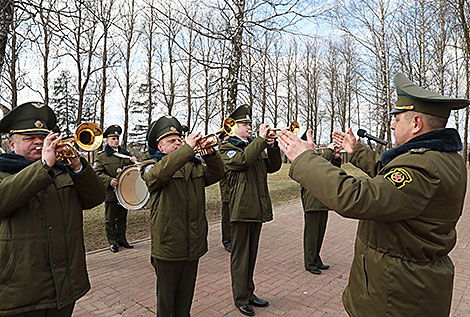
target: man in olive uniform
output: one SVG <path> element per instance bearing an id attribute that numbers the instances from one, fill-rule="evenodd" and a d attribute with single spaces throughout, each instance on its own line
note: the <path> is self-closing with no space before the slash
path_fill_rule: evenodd
<path id="1" fill-rule="evenodd" d="M 292 161 L 290 175 L 316 197 L 344 217 L 360 219 L 348 285 L 343 294 L 343 303 L 350 316 L 448 316 L 450 312 L 453 285 L 454 267 L 448 255 L 456 243 L 456 224 L 461 214 L 466 190 L 466 165 L 458 152 L 462 149 L 461 138 L 455 129 L 445 127 L 451 110 L 463 108 L 469 104 L 470 100 L 449 98 L 424 89 L 414 84 L 402 74 L 397 74 L 394 79 L 398 95 L 397 103 L 391 113 L 395 119 L 391 126 L 395 137 L 395 147 L 383 154 L 381 158 L 374 152 L 357 142 L 353 133 L 334 132 L 334 141 L 351 154 L 351 162 L 367 173 L 372 178 L 356 179 L 319 157 L 310 149 L 314 147 L 312 140 L 305 142 L 286 132 L 281 133 L 280 147 Z"/>
<path id="2" fill-rule="evenodd" d="M 222 206 L 221 219 L 222 243 L 226 251 L 230 252 L 232 251 L 231 236 L 230 211 L 229 213 L 230 189 L 226 178 L 225 176 L 220 180 L 219 184 Z M 224 132 L 223 132 L 218 135 L 218 139 L 222 142 L 228 139 L 229 136 Z"/>
<path id="3" fill-rule="evenodd" d="M 267 173 L 273 173 L 279 170 L 281 166 L 281 160 L 279 148 L 273 138 L 275 132 L 269 132 L 268 124 L 261 124 L 259 135 L 256 139 L 251 138 L 251 107 L 244 105 L 236 109 L 230 116 L 237 123 L 236 136 L 230 137 L 220 146 L 220 152 L 225 166 L 226 176 L 230 189 L 230 203 L 229 208 L 230 212 L 232 249 L 231 256 L 231 268 L 232 288 L 235 305 L 241 313 L 250 316 L 256 314 L 251 306 L 265 307 L 269 305 L 268 301 L 257 297 L 254 293 L 255 288 L 253 276 L 255 266 L 262 223 L 273 220 L 271 203 L 267 183 Z"/>
<path id="4" fill-rule="evenodd" d="M 321 258 L 320 253 L 326 229 L 329 208 L 309 192 L 303 187 L 301 187 L 301 199 L 304 211 L 304 265 L 306 270 L 313 274 L 320 275 L 322 270 L 326 270 L 330 268 L 330 266 L 324 264 Z M 332 164 L 337 167 L 341 167 L 341 159 L 339 154 L 336 150 L 334 144 L 331 144 L 322 152 L 321 156 Z M 303 141 L 307 139 L 307 134 L 305 133 L 302 137 Z"/>
<path id="5" fill-rule="evenodd" d="M 223 163 L 218 153 L 208 148 L 208 154 L 203 157 L 205 164 L 195 156 L 194 150 L 201 138 L 200 132 L 188 135 L 185 144 L 182 144 L 182 129 L 178 120 L 170 116 L 164 116 L 151 125 L 151 129 L 148 134 L 148 147 L 158 150 L 147 161 L 143 162 L 141 170 L 142 176 L 148 187 L 150 193 L 151 219 L 151 235 L 152 241 L 151 262 L 156 272 L 157 280 L 156 290 L 157 296 L 157 315 L 162 317 L 171 316 L 189 316 L 193 297 L 199 259 L 207 252 L 207 241 L 208 227 L 205 211 L 205 187 L 217 182 L 223 177 Z M 207 146 L 207 141 L 201 141 L 201 147 Z"/>
<path id="6" fill-rule="evenodd" d="M 119 138 L 122 132 L 122 128 L 117 125 L 112 125 L 105 130 L 102 137 L 106 138 L 106 145 L 103 151 L 97 154 L 94 166 L 95 171 L 102 181 L 106 189 L 105 214 L 105 226 L 107 239 L 110 245 L 110 250 L 115 253 L 118 252 L 118 246 L 122 246 L 125 248 L 133 248 L 133 245 L 128 242 L 126 236 L 127 216 L 128 210 L 118 203 L 115 193 L 115 189 L 118 184 L 118 175 L 123 168 L 137 162 L 137 158 L 133 156 L 131 157 L 130 153 L 119 145 Z"/>
<path id="7" fill-rule="evenodd" d="M 11 110 L 0 122 L 0 133 L 10 133 L 8 153 L 0 154 L 0 316 L 71 316 L 76 301 L 85 294 L 90 288 L 86 267 L 83 234 L 83 209 L 91 208 L 103 202 L 105 194 L 101 183 L 93 170 L 83 158 L 73 158 L 68 166 L 56 161 L 55 152 L 65 149 L 58 134 L 49 131 L 56 123 L 56 118 L 52 110 L 42 103 L 25 103 Z"/>

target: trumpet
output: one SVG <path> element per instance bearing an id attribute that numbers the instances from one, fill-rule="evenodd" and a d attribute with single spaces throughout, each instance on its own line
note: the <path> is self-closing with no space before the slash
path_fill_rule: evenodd
<path id="1" fill-rule="evenodd" d="M 291 132 L 296 135 L 298 135 L 300 131 L 300 126 L 298 122 L 296 121 L 292 121 L 289 127 L 275 128 L 268 128 L 267 134 L 268 136 L 271 131 L 276 131 L 287 130 Z M 277 138 L 277 135 L 276 135 L 271 138 Z M 259 132 L 259 130 L 256 130 L 252 132 Z"/>
<path id="2" fill-rule="evenodd" d="M 101 145 L 103 141 L 103 133 L 100 127 L 94 123 L 88 122 L 84 122 L 79 125 L 76 129 L 74 133 L 74 137 L 62 140 L 58 143 L 58 146 L 65 146 L 65 149 L 59 152 L 56 152 L 56 161 L 63 162 L 67 165 L 72 164 L 71 159 L 79 157 L 79 152 L 74 148 L 74 143 L 76 143 L 78 147 L 85 151 L 90 152 L 98 149 Z M 43 148 L 39 146 L 35 149 L 39 151 Z"/>
<path id="3" fill-rule="evenodd" d="M 211 148 L 220 144 L 221 142 L 217 135 L 223 132 L 230 136 L 236 135 L 237 131 L 237 126 L 235 120 L 229 117 L 223 120 L 223 127 L 219 130 L 215 132 L 202 137 L 199 141 L 194 151 L 202 156 L 207 154 L 207 149 Z M 209 140 L 209 142 L 203 149 L 200 144 L 205 140 Z"/>

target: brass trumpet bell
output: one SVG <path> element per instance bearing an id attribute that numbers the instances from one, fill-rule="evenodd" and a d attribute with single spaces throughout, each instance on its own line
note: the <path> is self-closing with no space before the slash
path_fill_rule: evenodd
<path id="1" fill-rule="evenodd" d="M 225 132 L 227 135 L 232 136 L 236 135 L 237 130 L 237 126 L 235 120 L 229 117 L 223 120 L 223 127 L 219 130 L 215 132 L 208 135 L 202 137 L 195 149 L 194 151 L 199 154 L 202 155 L 206 155 L 207 153 L 207 149 L 218 145 L 222 142 L 220 141 L 217 135 L 223 132 Z M 202 148 L 199 143 L 207 139 L 211 140 L 210 141 L 206 146 L 205 148 Z"/>
<path id="2" fill-rule="evenodd" d="M 103 140 L 103 133 L 100 127 L 93 123 L 89 122 L 85 122 L 80 124 L 75 131 L 74 136 L 75 143 L 84 151 L 89 152 L 99 149 L 102 144 Z"/>
<path id="3" fill-rule="evenodd" d="M 93 123 L 89 122 L 84 122 L 79 125 L 76 129 L 74 133 L 74 137 L 62 141 L 57 144 L 66 147 L 63 151 L 56 152 L 56 160 L 64 162 L 64 164 L 70 165 L 73 158 L 79 157 L 79 152 L 74 148 L 74 143 L 76 143 L 78 147 L 87 152 L 91 152 L 98 149 L 101 145 L 103 141 L 103 133 L 101 128 L 97 125 Z"/>

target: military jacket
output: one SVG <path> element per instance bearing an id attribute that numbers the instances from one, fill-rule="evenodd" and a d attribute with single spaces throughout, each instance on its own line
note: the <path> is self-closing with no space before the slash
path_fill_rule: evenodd
<path id="1" fill-rule="evenodd" d="M 302 184 L 306 189 L 343 216 L 360 220 L 355 245 L 354 256 L 348 285 L 343 294 L 343 303 L 350 316 L 448 316 L 450 312 L 454 267 L 448 255 L 456 243 L 456 224 L 461 214 L 466 188 L 466 168 L 463 159 L 456 151 L 462 147 L 457 131 L 453 129 L 440 129 L 415 138 L 401 146 L 386 152 L 380 161 L 376 154 L 359 143 L 352 154 L 351 162 L 369 174 L 372 178 L 358 180 L 319 158 L 311 151 L 305 151 L 294 160 L 290 170 L 291 177 Z M 409 148 L 414 144 L 426 144 L 432 148 Z M 317 183 L 329 185 L 317 187 Z M 389 152 L 395 155 L 385 155 Z"/>
<path id="2" fill-rule="evenodd" d="M 99 178 L 100 178 L 106 189 L 106 202 L 116 202 L 117 198 L 115 194 L 114 189 L 110 184 L 111 180 L 117 177 L 118 171 L 123 169 L 124 167 L 129 166 L 134 164 L 131 160 L 127 158 L 123 158 L 113 155 L 115 151 L 107 144 L 104 150 L 97 154 L 94 164 L 94 169 Z M 130 153 L 126 150 L 119 146 L 118 151 L 119 153 L 130 156 Z"/>
<path id="3" fill-rule="evenodd" d="M 49 173 L 43 168 L 40 161 L 31 164 L 17 172 L 0 171 L 0 316 L 23 313 L 28 311 L 52 308 L 61 308 L 79 299 L 90 289 L 85 260 L 85 249 L 83 239 L 83 219 L 82 210 L 91 208 L 103 202 L 105 194 L 102 184 L 86 161 L 82 160 L 83 170 L 76 174 L 67 168 L 53 167 Z"/>
<path id="4" fill-rule="evenodd" d="M 221 156 L 224 162 L 225 171 L 225 175 L 228 181 L 230 189 L 230 216 L 231 222 L 266 222 L 273 219 L 272 208 L 267 182 L 267 173 L 273 173 L 277 171 L 281 168 L 281 161 L 280 150 L 277 145 L 270 147 L 263 138 L 258 137 L 247 145 L 237 137 L 231 137 L 220 146 L 220 150 Z"/>
<path id="5" fill-rule="evenodd" d="M 329 208 L 303 187 L 301 185 L 301 200 L 304 212 L 321 211 L 327 211 L 331 209 Z M 334 153 L 332 149 L 326 149 L 322 152 L 321 156 L 332 164 L 337 167 L 341 167 L 341 158 L 335 159 L 334 157 Z"/>
<path id="6" fill-rule="evenodd" d="M 218 152 L 204 157 L 205 164 L 201 164 L 194 156 L 194 151 L 189 145 L 185 144 L 173 152 L 164 156 L 157 161 L 156 156 L 152 156 L 150 160 L 143 162 L 141 169 L 142 177 L 148 187 L 150 194 L 152 251 L 151 256 L 157 259 L 167 261 L 193 261 L 204 255 L 207 251 L 207 240 L 208 226 L 205 211 L 205 187 L 217 182 L 223 177 L 223 163 Z"/>
<path id="7" fill-rule="evenodd" d="M 230 200 L 230 188 L 228 182 L 228 181 L 225 176 L 220 180 L 219 184 L 221 199 L 222 202 L 229 202 Z"/>

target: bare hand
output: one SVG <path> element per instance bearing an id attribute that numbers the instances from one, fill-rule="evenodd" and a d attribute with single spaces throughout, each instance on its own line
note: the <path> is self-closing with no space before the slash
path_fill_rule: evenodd
<path id="1" fill-rule="evenodd" d="M 118 184 L 118 180 L 115 178 L 113 178 L 110 183 L 110 184 L 114 189 Z"/>
<path id="2" fill-rule="evenodd" d="M 58 137 L 58 133 L 49 133 L 49 134 L 44 140 L 42 147 L 42 158 L 46 163 L 47 165 L 51 167 L 55 164 L 56 160 L 56 151 L 62 149 L 61 145 L 57 150 L 58 144 L 62 138 Z"/>
<path id="3" fill-rule="evenodd" d="M 205 139 L 201 139 L 199 142 L 201 148 L 205 149 L 207 155 L 211 154 L 213 152 L 213 148 L 211 147 L 206 147 L 212 143 L 212 141 L 210 139 L 206 138 Z"/>
<path id="4" fill-rule="evenodd" d="M 261 124 L 259 130 L 259 136 L 265 139 L 267 138 L 269 130 L 269 125 L 267 124 Z"/>
<path id="5" fill-rule="evenodd" d="M 198 143 L 198 141 L 202 138 L 201 133 L 202 132 L 196 132 L 198 133 L 193 133 L 188 135 L 186 139 L 186 143 L 194 149 Z"/>
<path id="6" fill-rule="evenodd" d="M 133 164 L 134 162 L 134 164 L 138 162 L 140 160 L 136 157 L 134 156 L 133 155 L 130 159 Z"/>
<path id="7" fill-rule="evenodd" d="M 340 131 L 334 131 L 332 134 L 333 139 L 335 143 L 341 146 L 347 153 L 351 154 L 357 144 L 357 140 L 353 133 L 351 128 L 349 128 L 348 133 L 347 133 Z"/>
<path id="8" fill-rule="evenodd" d="M 283 130 L 278 133 L 278 139 L 281 150 L 284 152 L 291 162 L 295 160 L 297 156 L 307 150 L 315 149 L 317 147 L 313 141 L 312 135 L 310 130 L 308 131 L 307 136 L 307 141 L 303 141 L 291 132 L 286 130 Z"/>

